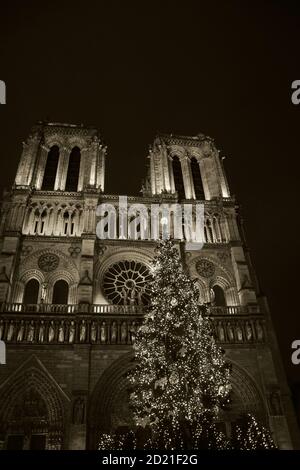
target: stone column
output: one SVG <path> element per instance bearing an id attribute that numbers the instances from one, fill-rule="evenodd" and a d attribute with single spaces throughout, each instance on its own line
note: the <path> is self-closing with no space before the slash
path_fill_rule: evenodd
<path id="1" fill-rule="evenodd" d="M 39 157 L 33 178 L 32 183 L 36 188 L 36 189 L 41 190 L 42 186 L 45 169 L 48 153 L 50 150 L 47 146 L 41 145 L 40 150 Z"/>
<path id="2" fill-rule="evenodd" d="M 96 187 L 99 188 L 101 187 L 101 191 L 103 192 L 105 187 L 105 161 L 107 148 L 103 146 L 100 144 L 97 157 L 97 174 Z"/>
<path id="3" fill-rule="evenodd" d="M 205 159 L 200 159 L 199 164 L 203 187 L 205 198 L 206 200 L 210 200 L 211 198 L 211 194 L 210 192 L 208 179 L 206 169 L 206 163 Z"/>
<path id="4" fill-rule="evenodd" d="M 29 186 L 32 182 L 32 177 L 38 152 L 38 148 L 40 141 L 40 137 L 37 133 L 33 133 L 35 134 L 30 135 L 28 139 L 23 143 L 23 149 L 22 154 L 16 175 L 15 184 L 19 186 Z"/>
<path id="5" fill-rule="evenodd" d="M 63 191 L 65 190 L 69 160 L 70 150 L 66 147 L 61 147 L 60 150 L 59 159 L 56 177 L 54 189 Z"/>
<path id="6" fill-rule="evenodd" d="M 184 185 L 185 193 L 185 198 L 187 199 L 191 199 L 192 197 L 192 182 L 190 168 L 190 162 L 188 156 L 185 154 L 184 156 L 180 158 L 182 172 Z"/>

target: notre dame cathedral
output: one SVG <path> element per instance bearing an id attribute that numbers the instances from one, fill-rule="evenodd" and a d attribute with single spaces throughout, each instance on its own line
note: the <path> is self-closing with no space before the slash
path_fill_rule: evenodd
<path id="1" fill-rule="evenodd" d="M 155 240 L 135 239 L 108 236 L 103 240 L 96 236 L 98 204 L 111 204 L 118 210 L 119 197 L 105 193 L 105 170 L 106 148 L 96 129 L 82 126 L 41 122 L 32 128 L 31 134 L 25 142 L 12 189 L 4 193 L 1 212 L 0 301 L 0 339 L 6 344 L 6 364 L 0 364 L 0 445 L 2 449 L 97 449 L 99 434 L 131 425 L 126 374 L 133 365 L 132 344 L 135 332 L 143 317 L 147 302 L 147 283 L 156 246 Z M 300 448 L 297 424 L 267 304 L 260 292 L 244 238 L 242 223 L 237 203 L 230 193 L 221 159 L 212 139 L 200 133 L 196 136 L 157 135 L 151 147 L 147 161 L 146 175 L 140 197 L 128 196 L 128 204 L 142 203 L 150 209 L 152 203 L 181 204 L 200 200 L 204 205 L 204 228 L 205 242 L 201 251 L 189 250 L 185 242 L 174 237 L 184 265 L 199 285 L 199 302 L 208 304 L 217 340 L 224 350 L 232 365 L 232 395 L 230 408 L 223 413 L 221 424 L 230 436 L 232 424 L 245 412 L 251 412 L 270 428 L 275 443 L 282 449 Z"/>

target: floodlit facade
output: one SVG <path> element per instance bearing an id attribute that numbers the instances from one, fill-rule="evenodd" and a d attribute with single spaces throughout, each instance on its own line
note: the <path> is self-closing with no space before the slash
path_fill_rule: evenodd
<path id="1" fill-rule="evenodd" d="M 133 365 L 132 344 L 135 332 L 147 307 L 151 260 L 155 254 L 157 241 L 141 236 L 142 229 L 137 219 L 134 233 L 113 234 L 104 226 L 105 239 L 99 239 L 96 234 L 100 204 L 109 204 L 115 208 L 117 227 L 120 219 L 119 197 L 105 193 L 105 163 L 107 150 L 96 129 L 60 123 L 37 123 L 24 145 L 14 183 L 10 191 L 4 194 L 0 226 L 1 241 L 0 270 L 0 338 L 6 345 L 6 364 L 0 364 L 0 442 L 3 449 L 96 449 L 100 433 L 132 425 L 129 408 L 126 374 Z M 212 317 L 216 337 L 232 364 L 232 404 L 221 417 L 222 425 L 229 435 L 232 423 L 243 413 L 250 411 L 269 426 L 276 444 L 283 449 L 300 448 L 298 430 L 271 320 L 266 301 L 260 293 L 245 241 L 239 209 L 230 192 L 221 159 L 212 139 L 200 134 L 194 137 L 166 135 L 158 135 L 150 149 L 146 166 L 146 175 L 140 197 L 128 196 L 127 205 L 144 204 L 150 212 L 152 204 L 204 204 L 204 247 L 200 250 L 189 250 L 184 240 L 175 239 L 184 265 L 199 286 L 199 303 L 207 303 Z M 170 215 L 170 230 L 173 238 L 176 231 Z"/>

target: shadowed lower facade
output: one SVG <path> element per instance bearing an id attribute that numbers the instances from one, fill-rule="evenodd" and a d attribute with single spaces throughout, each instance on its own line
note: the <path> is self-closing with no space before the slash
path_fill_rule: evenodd
<path id="1" fill-rule="evenodd" d="M 132 421 L 128 403 L 127 372 L 134 366 L 132 348 L 135 332 L 144 315 L 148 299 L 147 286 L 152 258 L 155 254 L 156 241 L 144 239 L 138 217 L 129 219 L 137 236 L 120 237 L 120 233 L 111 234 L 104 223 L 105 240 L 96 236 L 99 204 L 109 204 L 116 210 L 116 221 L 120 216 L 118 196 L 105 194 L 105 169 L 106 149 L 96 129 L 60 123 L 37 123 L 25 143 L 13 186 L 4 196 L 1 210 L 0 301 L 0 339 L 6 343 L 6 365 L 0 365 L 0 442 L 3 449 L 96 449 L 100 433 L 131 426 Z M 245 412 L 251 412 L 270 427 L 274 441 L 282 449 L 300 448 L 299 433 L 267 303 L 260 293 L 245 241 L 239 208 L 230 193 L 221 159 L 212 139 L 200 134 L 195 137 L 166 135 L 157 135 L 147 157 L 146 175 L 140 197 L 128 197 L 128 205 L 144 204 L 150 212 L 151 204 L 204 204 L 204 246 L 200 251 L 189 250 L 185 241 L 176 239 L 170 214 L 171 236 L 175 239 L 184 265 L 199 287 L 199 304 L 208 304 L 216 336 L 232 365 L 232 405 L 220 418 L 220 423 L 229 436 L 234 422 Z M 161 214 L 160 225 L 165 223 Z"/>

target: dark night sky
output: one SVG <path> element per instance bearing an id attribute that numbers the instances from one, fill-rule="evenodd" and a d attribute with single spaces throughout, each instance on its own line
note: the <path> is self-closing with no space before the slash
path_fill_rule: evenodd
<path id="1" fill-rule="evenodd" d="M 203 1 L 152 1 L 45 2 L 5 0 L 1 2 L 0 33 L 0 78 L 7 84 L 7 104 L 0 107 L 1 162 L 0 187 L 11 186 L 21 151 L 21 142 L 26 138 L 32 124 L 41 119 L 96 125 L 109 149 L 106 184 L 106 193 L 137 194 L 143 176 L 147 149 L 157 131 L 193 135 L 202 132 L 215 138 L 218 147 L 226 157 L 225 164 L 232 192 L 236 195 L 243 208 L 249 245 L 260 282 L 269 300 L 289 380 L 300 381 L 300 366 L 292 366 L 290 358 L 292 340 L 300 338 L 298 295 L 299 231 L 298 176 L 300 107 L 291 103 L 291 82 L 300 78 L 300 6 L 293 2 Z"/>

